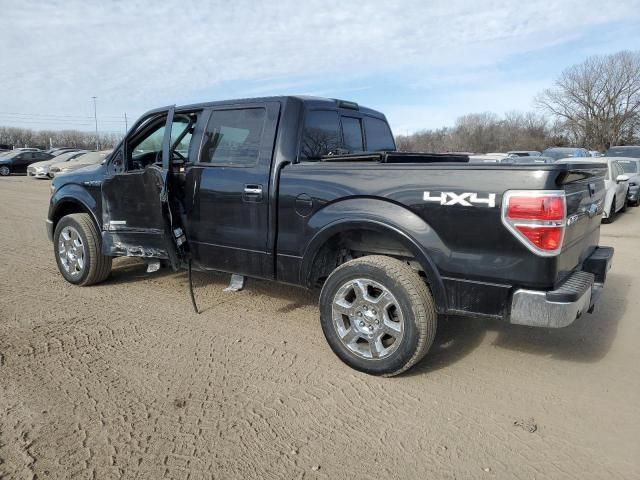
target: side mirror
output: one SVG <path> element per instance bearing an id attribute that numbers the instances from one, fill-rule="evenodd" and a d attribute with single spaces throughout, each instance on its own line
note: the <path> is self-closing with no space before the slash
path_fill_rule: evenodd
<path id="1" fill-rule="evenodd" d="M 616 178 L 616 182 L 619 183 L 624 182 L 629 180 L 629 176 L 622 174 Z"/>

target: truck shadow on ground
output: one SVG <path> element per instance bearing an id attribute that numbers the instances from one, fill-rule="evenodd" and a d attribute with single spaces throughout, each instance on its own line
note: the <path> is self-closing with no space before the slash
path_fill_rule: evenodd
<path id="1" fill-rule="evenodd" d="M 421 374 L 440 369 L 452 364 L 463 358 L 484 343 L 490 331 L 497 334 L 491 345 L 500 348 L 567 361 L 588 363 L 600 361 L 609 351 L 616 337 L 619 323 L 626 310 L 626 298 L 631 280 L 623 275 L 609 274 L 607 284 L 593 314 L 584 314 L 566 328 L 552 329 L 514 325 L 498 320 L 484 320 L 461 317 L 450 317 L 439 322 L 436 337 L 428 354 L 407 375 Z"/>
<path id="2" fill-rule="evenodd" d="M 619 323 L 626 311 L 628 293 L 631 279 L 623 275 L 609 273 L 604 291 L 592 314 L 584 314 L 570 325 L 560 329 L 545 329 L 512 325 L 503 325 L 498 330 L 498 336 L 493 344 L 499 347 L 529 353 L 548 356 L 563 360 L 588 363 L 600 361 L 609 351 L 616 337 Z"/>
<path id="3" fill-rule="evenodd" d="M 617 274 L 609 274 L 606 287 L 594 313 L 583 315 L 566 328 L 550 329 L 512 325 L 499 320 L 488 320 L 463 317 L 450 317 L 439 321 L 436 337 L 428 355 L 406 374 L 409 375 L 426 373 L 444 368 L 464 358 L 484 343 L 500 348 L 536 355 L 549 356 L 560 360 L 589 363 L 601 360 L 609 351 L 617 334 L 618 325 L 626 310 L 628 292 L 631 280 L 625 276 Z M 319 290 L 310 291 L 284 284 L 248 279 L 244 292 L 253 295 L 263 295 L 277 301 L 273 313 L 286 314 L 304 308 L 317 307 Z M 186 301 L 187 276 L 186 271 L 173 272 L 169 267 L 150 274 L 146 273 L 146 265 L 140 259 L 122 259 L 115 263 L 109 283 L 126 283 L 153 279 L 174 278 L 184 284 Z M 205 313 L 217 304 L 214 298 L 229 283 L 229 274 L 215 272 L 194 272 L 194 288 L 201 313 Z M 494 340 L 487 340 L 487 336 L 495 336 Z M 230 300 L 237 294 L 229 293 Z"/>

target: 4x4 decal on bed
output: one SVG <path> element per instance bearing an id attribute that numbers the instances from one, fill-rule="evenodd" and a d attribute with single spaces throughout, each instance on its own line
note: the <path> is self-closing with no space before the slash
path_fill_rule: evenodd
<path id="1" fill-rule="evenodd" d="M 423 195 L 423 201 L 436 202 L 446 206 L 458 205 L 467 206 L 485 205 L 488 207 L 496 207 L 495 199 L 497 194 L 493 193 L 487 194 L 486 198 L 480 198 L 477 193 L 471 192 L 458 193 L 452 192 L 441 192 L 437 195 L 431 195 L 431 192 L 425 191 Z"/>

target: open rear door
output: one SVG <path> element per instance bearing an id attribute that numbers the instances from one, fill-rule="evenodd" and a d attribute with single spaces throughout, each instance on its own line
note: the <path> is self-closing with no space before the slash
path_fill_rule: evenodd
<path id="1" fill-rule="evenodd" d="M 181 265 L 182 247 L 185 240 L 182 228 L 172 220 L 180 217 L 172 213 L 168 180 L 171 156 L 171 130 L 174 114 L 174 107 L 154 111 L 151 118 L 143 119 L 137 124 L 142 126 L 139 131 L 133 131 L 121 146 L 122 150 L 112 156 L 112 161 L 120 156 L 120 160 L 123 164 L 123 171 L 109 169 L 112 173 L 105 178 L 102 184 L 102 209 L 103 215 L 102 248 L 103 254 L 113 256 L 128 256 L 161 259 L 168 259 L 175 270 Z M 146 145 L 158 145 L 161 138 L 162 144 L 161 151 L 155 152 Z M 139 148 L 138 154 L 141 160 L 133 160 L 133 153 L 141 144 L 146 148 Z M 161 156 L 162 162 L 153 161 L 155 155 L 156 160 Z"/>

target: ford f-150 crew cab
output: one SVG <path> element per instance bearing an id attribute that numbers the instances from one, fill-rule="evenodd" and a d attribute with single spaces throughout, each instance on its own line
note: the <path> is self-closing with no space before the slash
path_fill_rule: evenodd
<path id="1" fill-rule="evenodd" d="M 473 164 L 466 156 L 395 152 L 394 139 L 383 114 L 347 101 L 293 96 L 227 101 L 156 109 L 143 115 L 103 163 L 54 178 L 47 224 L 59 270 L 66 280 L 77 285 L 91 285 L 108 278 L 113 256 L 144 257 L 150 264 L 218 271 L 298 285 L 308 288 L 320 287 L 320 322 L 332 351 L 353 368 L 373 374 L 394 375 L 406 370 L 423 357 L 433 341 L 438 319 L 453 315 L 499 318 L 514 324 L 553 328 L 566 326 L 593 307 L 603 287 L 614 249 L 599 246 L 606 164 Z"/>

